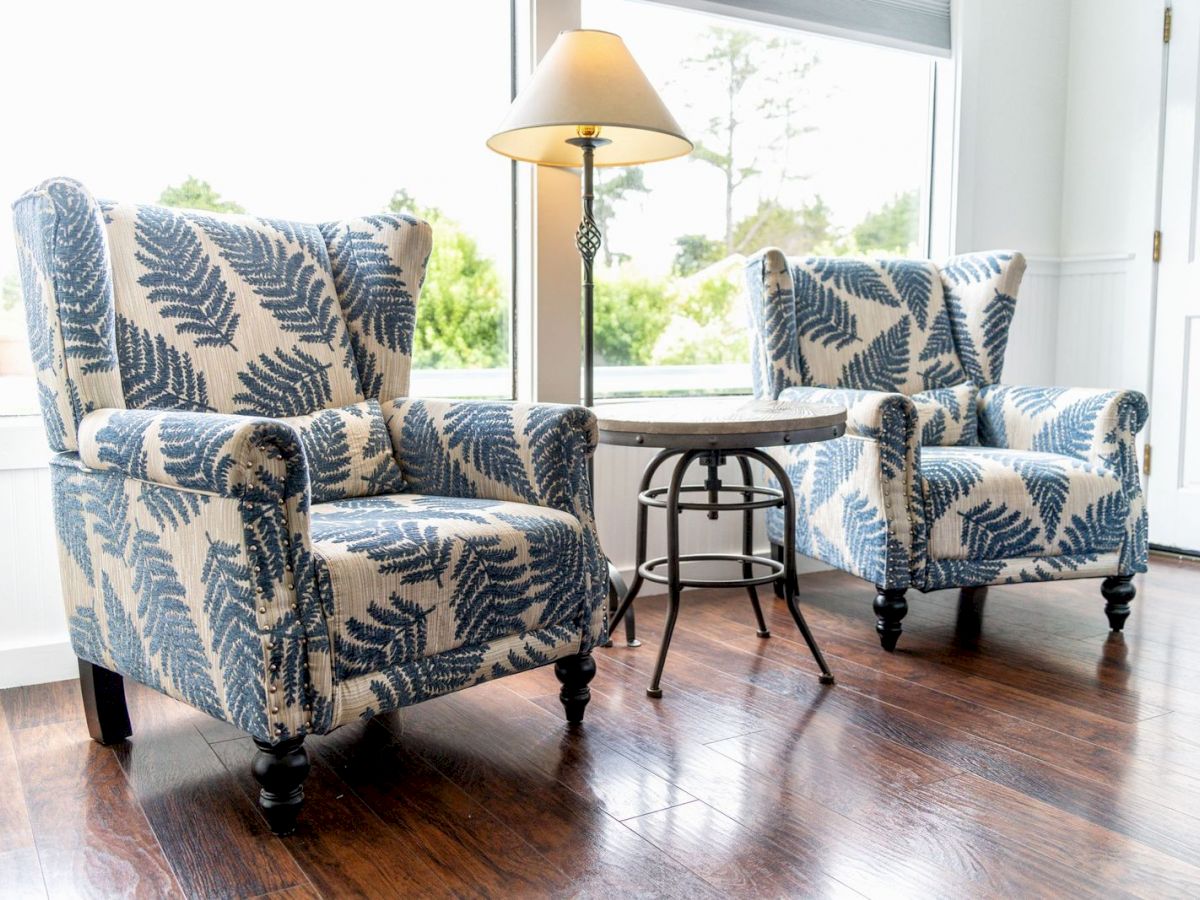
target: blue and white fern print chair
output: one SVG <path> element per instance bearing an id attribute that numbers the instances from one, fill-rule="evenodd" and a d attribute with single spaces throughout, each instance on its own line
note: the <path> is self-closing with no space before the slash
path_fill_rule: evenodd
<path id="1" fill-rule="evenodd" d="M 1002 583 L 1100 576 L 1110 628 L 1122 630 L 1135 592 L 1131 576 L 1147 569 L 1147 520 L 1133 442 L 1149 415 L 1145 398 L 1137 392 L 1074 388 L 1009 386 L 998 383 L 1025 259 L 1017 252 L 958 255 L 939 266 L 927 261 L 818 258 L 791 260 L 769 248 L 747 261 L 756 396 L 837 403 L 848 407 L 847 435 L 839 440 L 784 450 L 797 497 L 797 550 L 874 583 L 878 635 L 885 650 L 894 650 L 907 609 L 906 589 L 972 588 Z M 767 530 L 774 545 L 782 543 L 782 514 L 773 509 Z"/>
<path id="2" fill-rule="evenodd" d="M 580 407 L 407 399 L 415 312 L 432 238 L 430 226 L 411 217 L 382 215 L 318 226 L 96 201 L 78 182 L 54 178 L 24 195 L 14 205 L 19 257 L 43 416 L 50 446 L 63 589 L 92 737 L 107 744 L 130 735 L 121 677 L 131 677 L 249 733 L 260 747 L 254 763 L 265 815 L 278 834 L 291 830 L 304 795 L 305 736 L 511 673 L 554 662 L 569 723 L 581 722 L 595 668 L 590 652 L 603 633 L 607 576 L 593 521 L 587 465 L 597 440 L 594 416 Z"/>

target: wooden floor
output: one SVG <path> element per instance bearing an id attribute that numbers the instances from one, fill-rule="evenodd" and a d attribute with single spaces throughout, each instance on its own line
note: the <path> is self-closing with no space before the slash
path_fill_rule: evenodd
<path id="1" fill-rule="evenodd" d="M 710 591 L 687 594 L 659 701 L 644 696 L 663 615 L 660 597 L 638 605 L 644 647 L 603 650 L 583 730 L 566 732 L 551 672 L 543 668 L 309 740 L 313 762 L 302 825 L 292 838 L 273 838 L 255 809 L 250 739 L 165 697 L 130 686 L 134 738 L 110 750 L 88 741 L 75 681 L 0 691 L 0 895 L 191 896 L 629 896 L 1198 896 L 1200 886 L 1200 566 L 1154 558 L 1123 637 L 1107 634 L 1097 581 L 991 589 L 981 621 L 950 592 L 914 597 L 897 654 L 882 653 L 873 635 L 869 586 L 836 572 L 802 577 L 806 610 L 840 683 L 825 689 L 782 604 L 770 602 L 771 640 L 757 639 L 744 593 Z"/>

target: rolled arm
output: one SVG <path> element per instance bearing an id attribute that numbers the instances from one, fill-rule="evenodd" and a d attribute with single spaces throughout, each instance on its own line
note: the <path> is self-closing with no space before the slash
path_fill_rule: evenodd
<path id="1" fill-rule="evenodd" d="M 249 500 L 287 501 L 308 494 L 307 466 L 298 431 L 275 419 L 203 413 L 105 409 L 88 413 L 79 426 L 80 459 L 87 467 L 102 471 L 115 471 L 131 478 L 175 488 Z"/>
<path id="2" fill-rule="evenodd" d="M 977 405 L 982 444 L 1016 450 L 1028 450 L 1066 455 L 1112 471 L 1121 479 L 1123 493 L 1129 505 L 1128 525 L 1120 559 L 1121 574 L 1145 571 L 1148 554 L 1148 526 L 1136 449 L 1136 436 L 1146 424 L 1149 412 L 1145 395 L 1135 391 L 1076 388 L 993 385 L 982 388 Z"/>
<path id="3" fill-rule="evenodd" d="M 910 398 L 898 393 L 793 386 L 782 391 L 779 400 L 841 404 L 847 409 L 846 436 L 833 441 L 786 448 L 787 467 L 797 493 L 797 546 L 800 551 L 890 589 L 909 586 L 915 547 L 924 531 L 916 525 L 921 509 L 914 496 L 915 473 L 919 462 L 918 411 Z"/>

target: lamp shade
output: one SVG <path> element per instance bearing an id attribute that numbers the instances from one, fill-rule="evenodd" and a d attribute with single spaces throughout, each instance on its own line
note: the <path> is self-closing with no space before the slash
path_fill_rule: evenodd
<path id="1" fill-rule="evenodd" d="M 560 33 L 537 67 L 529 83 L 515 99 L 497 133 L 486 142 L 496 152 L 515 159 L 550 166 L 579 166 L 581 149 L 566 142 L 580 136 L 580 127 L 593 126 L 600 130 L 595 136 L 610 142 L 595 148 L 595 166 L 635 165 L 686 155 L 693 148 L 619 36 L 598 30 L 573 30 Z"/>

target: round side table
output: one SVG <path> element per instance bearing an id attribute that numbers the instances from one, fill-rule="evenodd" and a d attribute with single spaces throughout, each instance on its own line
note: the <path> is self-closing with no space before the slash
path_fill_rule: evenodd
<path id="1" fill-rule="evenodd" d="M 790 612 L 821 671 L 820 682 L 832 685 L 834 678 L 798 606 L 795 561 L 795 501 L 792 485 L 782 465 L 760 448 L 828 440 L 844 434 L 846 413 L 840 406 L 715 397 L 671 399 L 604 404 L 596 407 L 601 443 L 661 449 L 644 470 L 639 489 L 636 536 L 636 571 L 608 626 L 612 632 L 630 608 L 646 580 L 668 586 L 669 611 L 648 696 L 662 697 L 661 678 L 678 614 L 681 589 L 685 587 L 746 587 L 755 613 L 760 637 L 770 637 L 757 596 L 757 585 L 773 583 L 781 587 Z M 742 553 L 680 553 L 679 516 L 684 511 L 702 511 L 715 520 L 721 511 L 743 513 Z M 785 518 L 783 561 L 753 554 L 753 511 L 781 507 Z M 647 560 L 648 509 L 666 509 L 667 555 Z M 680 564 L 698 561 L 722 561 L 740 565 L 741 577 L 725 578 L 684 577 Z M 718 468 L 732 458 L 739 463 L 742 484 L 722 484 Z M 750 461 L 760 462 L 777 480 L 779 488 L 755 484 Z M 676 459 L 667 487 L 650 488 L 653 475 L 669 459 Z M 684 475 L 694 462 L 708 469 L 704 483 L 683 484 Z"/>

